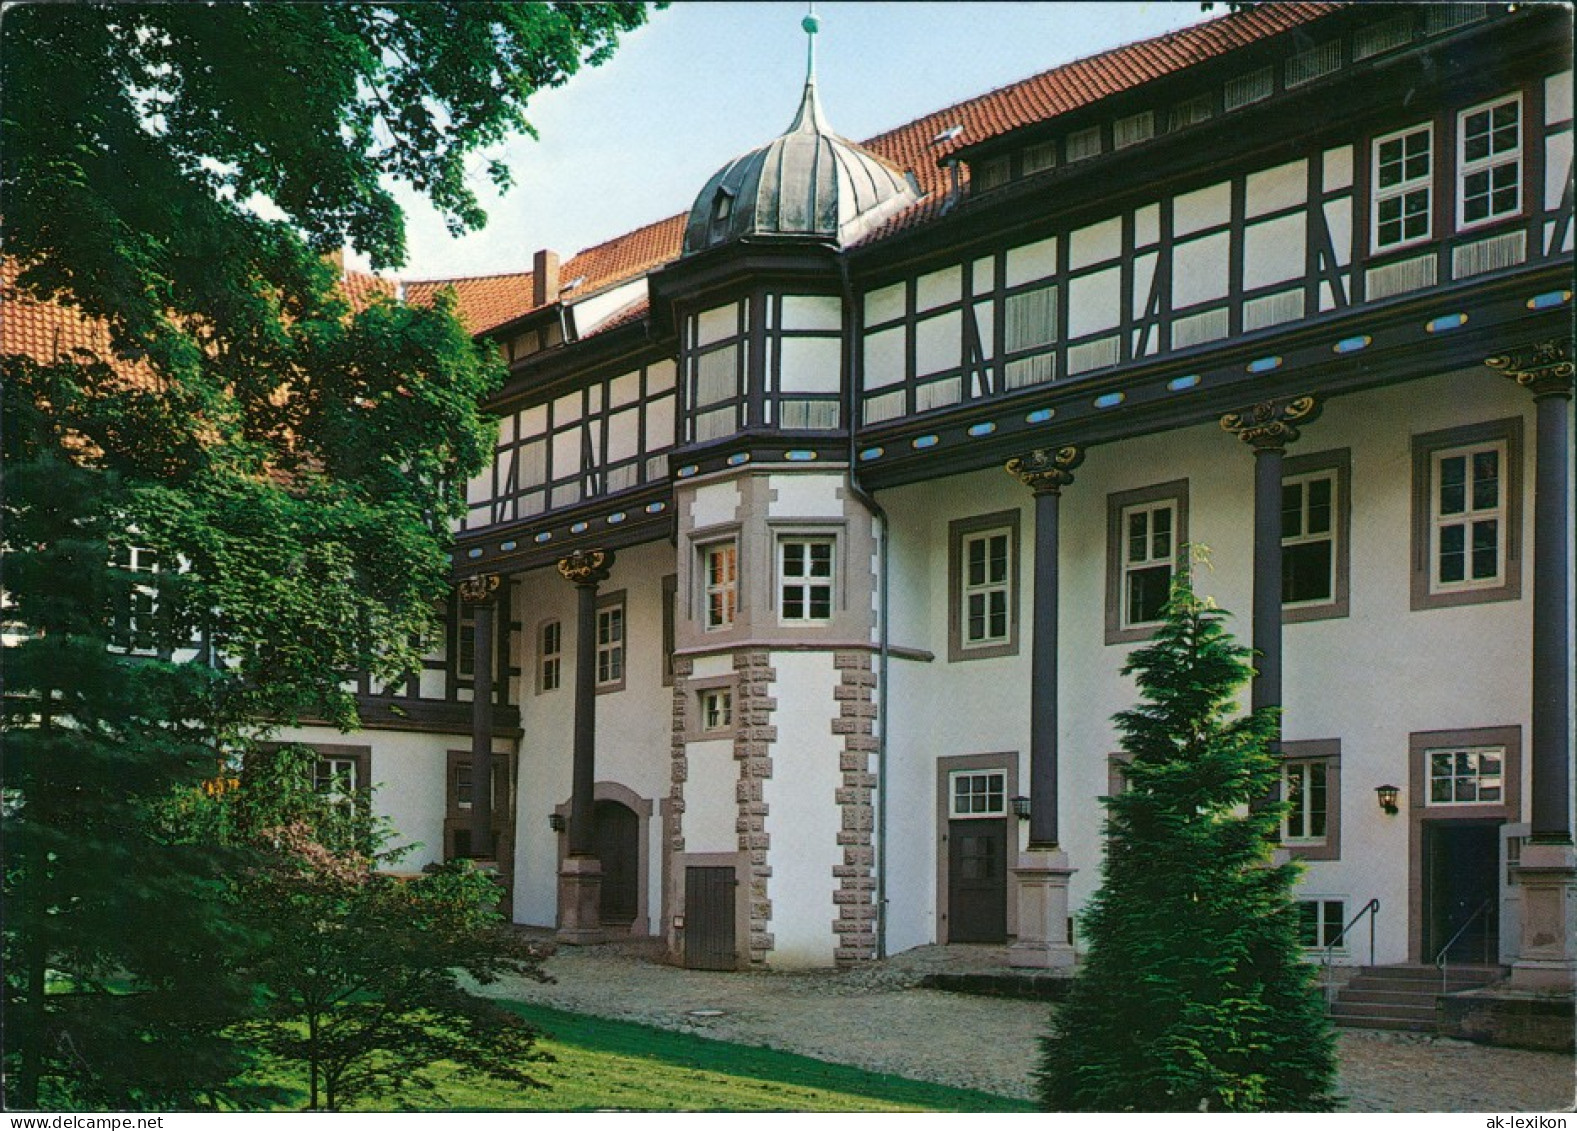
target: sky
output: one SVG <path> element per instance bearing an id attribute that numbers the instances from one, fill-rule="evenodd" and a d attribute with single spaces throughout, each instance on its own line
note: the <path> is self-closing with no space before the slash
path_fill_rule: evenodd
<path id="1" fill-rule="evenodd" d="M 492 192 L 476 159 L 474 185 L 491 220 L 484 230 L 459 239 L 450 237 L 435 212 L 413 193 L 397 193 L 407 214 L 408 262 L 397 274 L 409 280 L 529 270 L 534 250 L 550 247 L 563 258 L 654 221 L 688 210 L 695 195 L 718 167 L 784 132 L 797 109 L 805 72 L 804 3 L 677 1 L 623 41 L 609 63 L 577 73 L 564 87 L 536 93 L 526 110 L 541 139 L 518 138 L 494 152 L 510 165 L 517 184 L 501 198 Z M 910 2 L 819 2 L 816 71 L 822 108 L 835 132 L 857 141 L 1057 65 L 1224 14 L 1224 4 L 1205 14 L 1197 0 L 1134 3 Z"/>

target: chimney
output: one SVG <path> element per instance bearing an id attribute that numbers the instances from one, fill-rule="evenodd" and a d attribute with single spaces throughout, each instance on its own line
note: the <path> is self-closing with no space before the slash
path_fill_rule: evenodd
<path id="1" fill-rule="evenodd" d="M 559 277 L 559 255 L 552 250 L 542 249 L 534 253 L 532 281 L 534 308 L 544 306 L 558 301 L 560 292 Z"/>

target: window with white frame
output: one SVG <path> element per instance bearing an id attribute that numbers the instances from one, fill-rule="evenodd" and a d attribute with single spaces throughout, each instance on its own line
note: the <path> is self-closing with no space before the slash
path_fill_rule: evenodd
<path id="1" fill-rule="evenodd" d="M 1432 233 L 1433 127 L 1424 124 L 1378 138 L 1373 142 L 1373 171 L 1372 246 L 1376 252 L 1428 240 Z"/>
<path id="2" fill-rule="evenodd" d="M 1432 748 L 1427 751 L 1428 806 L 1484 804 L 1501 805 L 1504 801 L 1504 784 L 1505 748 L 1488 747 Z"/>
<path id="3" fill-rule="evenodd" d="M 1328 898 L 1306 898 L 1298 900 L 1300 945 L 1309 949 L 1323 949 L 1338 943 L 1344 924 L 1345 900 Z"/>
<path id="4" fill-rule="evenodd" d="M 1466 228 L 1516 214 L 1521 210 L 1521 160 L 1522 148 L 1520 95 L 1464 110 L 1458 117 L 1458 227 Z"/>
<path id="5" fill-rule="evenodd" d="M 1122 549 L 1122 627 L 1133 628 L 1154 625 L 1162 619 L 1169 595 L 1175 556 L 1176 504 L 1172 499 L 1126 507 L 1122 513 L 1123 538 Z"/>
<path id="6" fill-rule="evenodd" d="M 623 686 L 625 674 L 626 620 L 623 598 L 619 597 L 604 604 L 596 610 L 596 684 L 599 689 L 614 690 Z"/>
<path id="7" fill-rule="evenodd" d="M 1302 761 L 1289 761 L 1283 765 L 1283 783 L 1284 799 L 1289 807 L 1282 820 L 1281 839 L 1284 844 L 1316 845 L 1326 843 L 1330 798 L 1328 764 L 1323 760 Z"/>
<path id="8" fill-rule="evenodd" d="M 962 647 L 966 649 L 999 646 L 1008 642 L 1011 634 L 1012 576 L 1010 555 L 1012 550 L 1012 531 L 1006 528 L 965 535 L 962 545 L 962 570 L 960 599 L 962 607 Z"/>
<path id="9" fill-rule="evenodd" d="M 1336 599 L 1337 540 L 1337 469 L 1331 468 L 1282 478 L 1282 599 L 1284 605 L 1304 606 L 1330 603 Z"/>
<path id="10" fill-rule="evenodd" d="M 978 818 L 1003 816 L 1006 812 L 1006 776 L 1004 771 L 956 771 L 949 775 L 949 815 L 953 818 Z"/>
<path id="11" fill-rule="evenodd" d="M 733 627 L 737 610 L 738 580 L 738 544 L 731 540 L 702 547 L 701 556 L 704 594 L 704 627 L 706 631 L 724 630 Z"/>
<path id="12" fill-rule="evenodd" d="M 1105 624 L 1105 644 L 1133 643 L 1148 639 L 1164 617 L 1164 609 L 1170 597 L 1171 582 L 1181 550 L 1187 543 L 1187 479 L 1108 495 L 1108 526 Z"/>
<path id="13" fill-rule="evenodd" d="M 834 539 L 822 537 L 782 537 L 779 542 L 779 608 L 781 621 L 795 623 L 816 623 L 828 621 L 833 615 Z"/>
<path id="14" fill-rule="evenodd" d="M 354 757 L 319 756 L 314 765 L 314 789 L 320 794 L 338 803 L 351 801 L 361 785 L 358 776 L 358 760 Z"/>
<path id="15" fill-rule="evenodd" d="M 111 639 L 116 647 L 129 651 L 151 653 L 156 649 L 155 619 L 158 608 L 157 576 L 160 569 L 158 553 L 153 549 L 129 545 L 116 547 L 111 556 L 111 568 L 131 576 L 115 611 Z"/>
<path id="16" fill-rule="evenodd" d="M 559 621 L 551 620 L 541 624 L 538 641 L 538 691 L 545 692 L 558 689 L 561 685 L 562 665 L 562 627 Z"/>
<path id="17" fill-rule="evenodd" d="M 1437 592 L 1498 586 L 1503 582 L 1506 556 L 1506 443 L 1500 440 L 1438 451 L 1432 456 L 1431 535 L 1431 588 Z"/>
<path id="18" fill-rule="evenodd" d="M 714 731 L 725 730 L 733 725 L 732 702 L 732 691 L 728 688 L 716 688 L 700 691 L 699 698 L 701 713 L 701 723 L 703 731 Z"/>

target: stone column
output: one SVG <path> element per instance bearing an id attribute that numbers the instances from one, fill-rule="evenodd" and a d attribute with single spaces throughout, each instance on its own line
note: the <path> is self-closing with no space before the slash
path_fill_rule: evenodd
<path id="1" fill-rule="evenodd" d="M 594 850 L 594 826 L 596 670 L 596 605 L 598 585 L 608 577 L 614 558 L 611 552 L 593 550 L 576 552 L 558 562 L 559 573 L 577 587 L 575 696 L 572 785 L 567 854 L 560 873 L 559 898 L 560 924 L 558 939 L 571 943 L 589 943 L 601 941 L 600 912 L 601 868 Z"/>
<path id="2" fill-rule="evenodd" d="M 1011 966 L 1030 968 L 1065 968 L 1074 964 L 1075 954 L 1068 931 L 1070 866 L 1059 844 L 1058 809 L 1058 703 L 1059 529 L 1061 489 L 1073 481 L 1072 471 L 1082 463 L 1084 451 L 1070 444 L 1055 450 L 1037 450 L 1007 463 L 1006 470 L 1035 492 L 1030 724 L 1030 826 L 1027 850 L 1017 856 L 1018 933 L 1008 955 Z"/>
<path id="3" fill-rule="evenodd" d="M 1255 653 L 1255 675 L 1251 687 L 1251 706 L 1255 711 L 1263 707 L 1279 708 L 1282 703 L 1282 538 L 1281 483 L 1284 448 L 1299 439 L 1299 427 L 1315 420 L 1321 407 L 1315 397 L 1305 395 L 1290 400 L 1266 401 L 1241 412 L 1225 414 L 1220 425 L 1252 448 L 1255 458 L 1254 503 L 1254 548 L 1252 594 L 1252 647 Z"/>
<path id="4" fill-rule="evenodd" d="M 470 814 L 471 857 L 477 860 L 495 860 L 492 805 L 493 745 L 493 697 L 494 621 L 495 598 L 502 579 L 496 574 L 475 575 L 460 582 L 458 589 L 461 602 L 470 609 L 473 620 L 472 791 Z"/>
<path id="5" fill-rule="evenodd" d="M 1577 979 L 1577 854 L 1573 848 L 1571 716 L 1572 676 L 1569 628 L 1571 617 L 1571 410 L 1574 368 L 1569 340 L 1549 340 L 1486 359 L 1486 364 L 1529 390 L 1535 400 L 1536 430 L 1533 523 L 1531 766 L 1531 836 L 1523 848 L 1515 880 L 1523 889 L 1522 934 L 1511 977 L 1514 987 L 1571 992 Z"/>

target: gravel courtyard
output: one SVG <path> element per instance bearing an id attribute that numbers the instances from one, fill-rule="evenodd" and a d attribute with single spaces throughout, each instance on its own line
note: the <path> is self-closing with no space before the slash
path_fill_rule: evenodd
<path id="1" fill-rule="evenodd" d="M 844 971 L 719 973 L 678 969 L 655 962 L 638 943 L 561 949 L 545 965 L 555 984 L 509 981 L 489 988 L 496 995 L 752 1045 L 763 1045 L 882 1072 L 1015 1096 L 1029 1096 L 1029 1078 L 1048 1007 L 1039 1003 L 968 996 L 916 988 L 919 978 L 943 965 L 1005 966 L 1003 952 L 987 948 L 920 947 L 866 969 Z M 1572 1110 L 1577 1088 L 1573 1057 L 1561 1054 L 1496 1048 L 1420 1035 L 1346 1030 L 1339 1033 L 1340 1089 L 1351 1111 L 1528 1113 Z"/>

